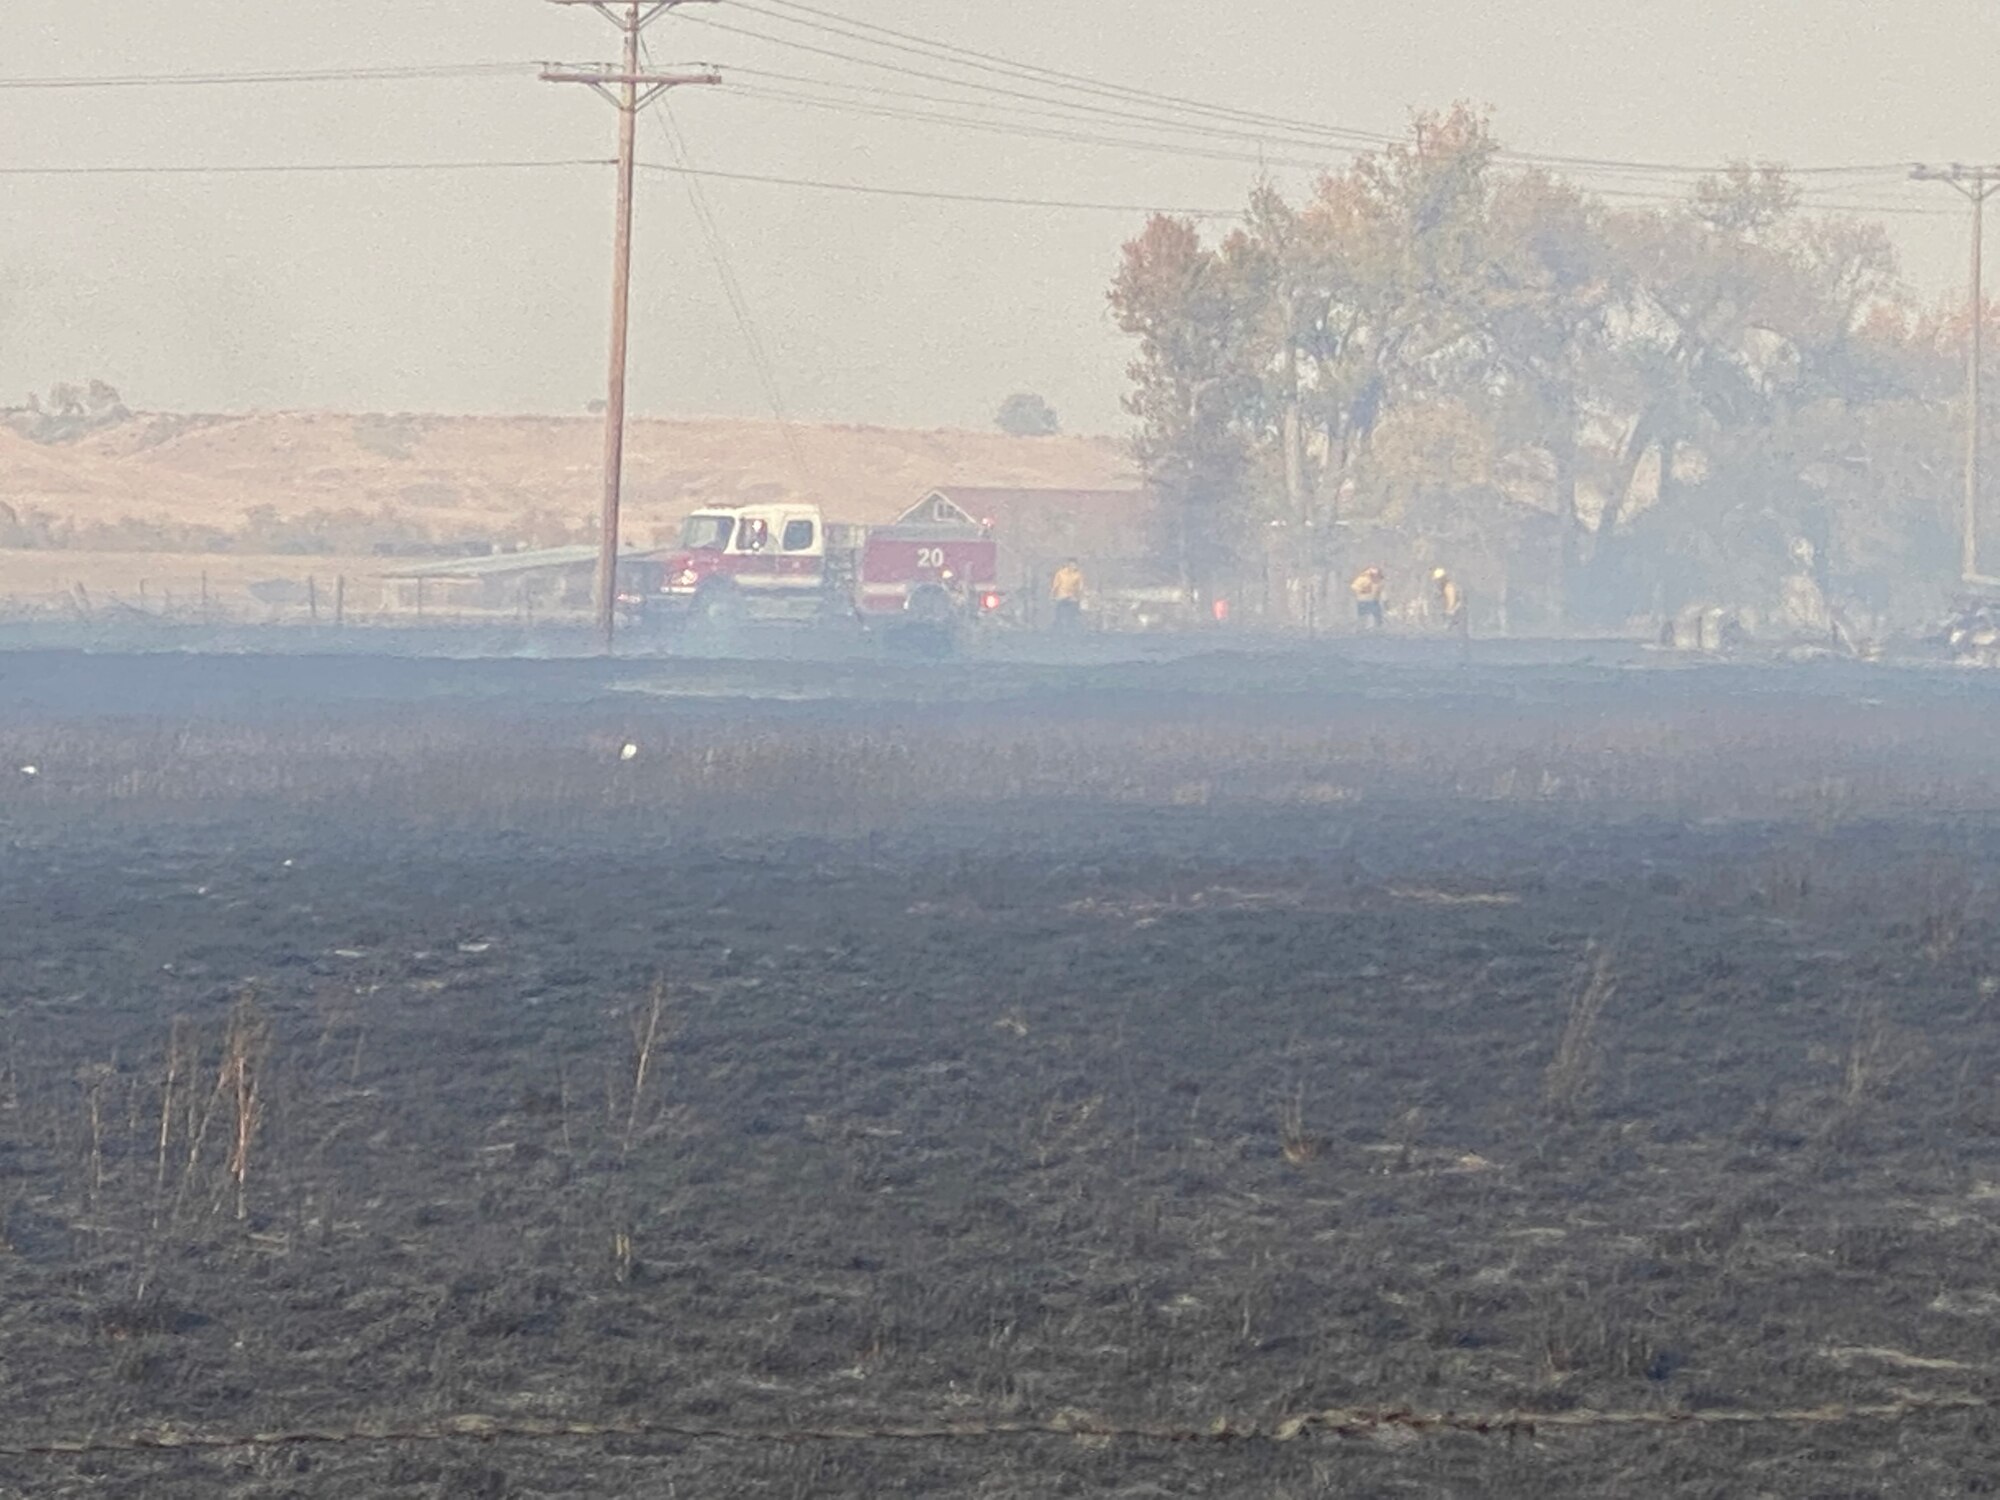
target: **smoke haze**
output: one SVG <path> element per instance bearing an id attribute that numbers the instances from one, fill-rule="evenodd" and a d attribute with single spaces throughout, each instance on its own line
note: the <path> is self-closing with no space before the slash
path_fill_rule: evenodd
<path id="1" fill-rule="evenodd" d="M 229 409 L 257 406 L 577 412 L 600 388 L 611 173 L 583 166 L 537 171 L 346 175 L 5 178 L 0 231 L 0 390 L 9 401 L 59 378 L 100 375 L 143 407 Z M 1074 6 L 1039 0 L 992 11 L 890 0 L 840 13 L 1097 79 L 1385 134 L 1400 133 L 1410 111 L 1467 99 L 1491 106 L 1502 143 L 1524 151 L 1708 165 L 1739 156 L 1805 164 L 1977 159 L 2000 123 L 1984 74 L 1995 21 L 1970 0 L 1891 8 L 1848 0 L 1607 6 L 1592 0 L 1388 9 L 1352 1 Z M 1103 295 L 1119 246 L 1143 215 L 926 201 L 711 180 L 705 188 L 789 406 L 799 416 L 918 425 L 984 425 L 1009 390 L 1037 389 L 1076 430 L 1116 430 L 1128 348 L 1106 320 Z M 717 29 L 714 21 L 926 71 L 936 65 L 729 6 L 698 6 L 653 29 L 660 60 L 715 62 L 733 87 L 677 95 L 673 113 L 700 168 L 942 192 L 1231 209 L 1261 172 L 1299 190 L 1309 170 L 1255 161 L 1258 148 L 1101 124 L 1245 159 L 1112 149 L 802 106 L 746 70 L 922 92 L 939 86 Z M 614 121 L 586 91 L 545 86 L 526 73 L 494 77 L 286 86 L 0 92 L 7 167 L 606 158 Z M 283 10 L 226 0 L 93 8 L 14 0 L 0 29 L 8 77 L 606 59 L 616 39 L 588 10 L 514 0 L 473 7 L 378 0 Z M 642 174 L 634 329 L 634 411 L 767 415 L 768 403 L 679 179 Z M 1809 178 L 1808 204 L 1886 209 L 1911 282 L 1929 296 L 1957 289 L 1963 260 L 1962 205 L 1936 186 Z M 1657 193 L 1686 180 L 1599 172 L 1580 178 L 1592 188 Z M 645 121 L 641 157 L 671 160 L 660 122 Z"/>

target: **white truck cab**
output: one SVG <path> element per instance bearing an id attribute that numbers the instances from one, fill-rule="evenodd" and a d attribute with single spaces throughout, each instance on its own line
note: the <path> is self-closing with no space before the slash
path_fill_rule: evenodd
<path id="1" fill-rule="evenodd" d="M 739 507 L 712 507 L 694 512 L 684 522 L 677 552 L 701 552 L 738 557 L 750 556 L 823 557 L 825 553 L 825 529 L 818 507 L 794 505 L 750 505 Z"/>

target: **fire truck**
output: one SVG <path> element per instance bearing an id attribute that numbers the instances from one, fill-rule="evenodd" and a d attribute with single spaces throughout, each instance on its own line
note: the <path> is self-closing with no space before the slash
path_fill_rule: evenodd
<path id="1" fill-rule="evenodd" d="M 937 630 L 996 614 L 1002 606 L 996 545 L 990 527 L 942 496 L 932 496 L 890 524 L 868 527 L 826 521 L 818 507 L 805 502 L 706 507 L 687 517 L 676 546 L 623 563 L 620 601 L 629 618 L 650 622 L 696 619 L 711 622 L 853 618 L 864 624 L 904 624 Z"/>

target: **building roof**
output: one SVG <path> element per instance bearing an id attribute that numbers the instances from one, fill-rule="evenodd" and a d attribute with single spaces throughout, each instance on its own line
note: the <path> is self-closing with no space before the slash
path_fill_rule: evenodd
<path id="1" fill-rule="evenodd" d="M 389 580 L 447 579 L 470 580 L 569 568 L 595 563 L 600 552 L 594 543 L 561 547 L 441 559 L 407 566 L 382 573 L 380 577 Z M 626 555 L 638 556 L 636 549 L 627 549 Z"/>
<path id="2" fill-rule="evenodd" d="M 1101 559 L 1142 557 L 1149 549 L 1156 498 L 1145 489 L 1094 489 L 943 486 L 927 493 L 924 503 L 941 498 L 991 527 L 1006 549 L 1023 558 L 1045 558 L 1065 553 Z"/>
<path id="3" fill-rule="evenodd" d="M 1112 489 L 943 485 L 928 491 L 925 498 L 942 497 L 979 518 L 998 520 L 998 513 L 1026 507 L 1054 507 L 1072 510 L 1114 510 L 1138 515 L 1151 509 L 1155 498 L 1145 489 L 1134 487 Z"/>

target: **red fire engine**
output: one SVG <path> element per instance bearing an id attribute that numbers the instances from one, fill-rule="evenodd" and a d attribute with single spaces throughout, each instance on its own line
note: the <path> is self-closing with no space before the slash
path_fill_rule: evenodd
<path id="1" fill-rule="evenodd" d="M 692 617 L 718 622 L 752 619 L 809 619 L 848 616 L 867 622 L 896 622 L 938 627 L 991 614 L 1001 608 L 996 545 L 988 527 L 942 496 L 933 496 L 888 525 L 868 527 L 826 522 L 816 505 L 787 503 L 704 508 L 687 517 L 676 547 L 622 564 L 621 604 L 645 619 Z"/>

